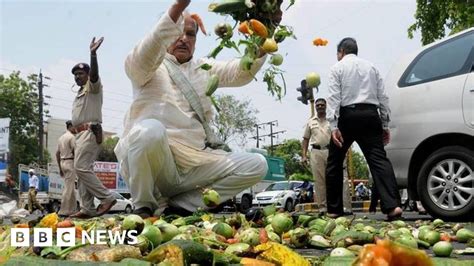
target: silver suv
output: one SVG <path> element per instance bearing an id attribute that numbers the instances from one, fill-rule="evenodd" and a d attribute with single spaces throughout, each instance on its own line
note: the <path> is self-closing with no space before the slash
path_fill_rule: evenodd
<path id="1" fill-rule="evenodd" d="M 424 206 L 431 215 L 451 220 L 462 219 L 472 219 L 474 212 L 474 27 L 424 47 L 420 50 L 403 58 L 392 68 L 385 81 L 386 90 L 389 96 L 392 115 L 390 124 L 392 136 L 391 142 L 386 148 L 388 156 L 393 165 L 399 186 L 408 188 L 410 198 L 421 200 Z"/>

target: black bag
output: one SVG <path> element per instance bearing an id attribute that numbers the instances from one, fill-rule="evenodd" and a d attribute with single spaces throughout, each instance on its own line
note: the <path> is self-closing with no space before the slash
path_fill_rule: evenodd
<path id="1" fill-rule="evenodd" d="M 92 124 L 90 127 L 91 130 L 94 135 L 95 135 L 97 144 L 99 144 L 100 145 L 103 141 L 103 132 L 101 124 Z"/>

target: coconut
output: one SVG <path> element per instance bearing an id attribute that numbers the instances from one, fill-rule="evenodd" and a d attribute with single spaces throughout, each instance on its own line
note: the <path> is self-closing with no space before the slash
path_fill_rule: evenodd
<path id="1" fill-rule="evenodd" d="M 249 244 L 245 243 L 237 243 L 229 245 L 225 250 L 225 253 L 232 254 L 237 256 L 241 256 L 241 255 L 249 252 L 251 248 L 251 247 Z"/>
<path id="2" fill-rule="evenodd" d="M 220 203 L 220 196 L 215 190 L 211 189 L 208 188 L 203 191 L 203 200 L 204 204 L 208 207 L 217 207 Z"/>
<path id="3" fill-rule="evenodd" d="M 253 228 L 249 228 L 239 233 L 239 236 L 240 242 L 250 244 L 248 245 L 255 246 L 259 244 L 260 244 L 259 232 L 257 229 Z"/>
<path id="4" fill-rule="evenodd" d="M 145 224 L 144 220 L 138 215 L 137 215 L 132 214 L 125 217 L 122 223 L 122 229 L 125 230 L 136 230 L 138 234 L 140 234 L 144 228 Z"/>
<path id="5" fill-rule="evenodd" d="M 356 256 L 349 250 L 345 248 L 341 247 L 336 247 L 338 248 L 333 249 L 330 254 L 331 257 L 337 257 L 346 256 L 352 257 Z"/>
<path id="6" fill-rule="evenodd" d="M 267 232 L 267 233 L 269 240 L 275 242 L 280 243 L 281 241 L 280 237 L 274 232 L 273 231 L 271 232 Z"/>
<path id="7" fill-rule="evenodd" d="M 167 242 L 174 238 L 176 235 L 180 234 L 180 232 L 178 228 L 174 225 L 166 223 L 162 223 L 157 227 L 160 229 L 162 236 L 162 242 Z"/>
<path id="8" fill-rule="evenodd" d="M 293 225 L 293 222 L 291 218 L 288 214 L 282 213 L 277 213 L 273 218 L 271 224 L 274 230 L 274 232 L 280 235 L 290 230 Z"/>
<path id="9" fill-rule="evenodd" d="M 308 241 L 308 233 L 305 229 L 301 228 L 297 228 L 293 230 L 292 231 L 290 235 L 290 243 L 296 247 L 297 248 L 305 247 Z"/>
<path id="10" fill-rule="evenodd" d="M 449 257 L 451 254 L 453 250 L 453 246 L 450 242 L 446 241 L 438 241 L 433 247 L 433 252 L 436 256 L 441 257 Z"/>
<path id="11" fill-rule="evenodd" d="M 406 235 L 402 235 L 402 236 L 395 240 L 395 242 L 396 242 L 403 245 L 413 248 L 417 249 L 418 247 L 418 243 L 416 239 L 414 237 Z"/>
<path id="12" fill-rule="evenodd" d="M 465 228 L 460 228 L 456 233 L 456 237 L 458 242 L 465 243 L 469 241 L 474 238 L 474 232 L 470 230 Z"/>
<path id="13" fill-rule="evenodd" d="M 148 250 L 149 244 L 150 241 L 143 235 L 138 235 L 137 238 L 137 243 L 132 246 L 134 246 L 139 248 L 142 253 L 144 253 Z"/>
<path id="14" fill-rule="evenodd" d="M 232 227 L 229 225 L 225 223 L 219 222 L 211 230 L 218 234 L 225 237 L 227 239 L 232 238 L 234 233 Z"/>
<path id="15" fill-rule="evenodd" d="M 157 227 L 152 225 L 149 225 L 145 226 L 141 234 L 142 235 L 146 237 L 150 242 L 152 244 L 152 248 L 156 248 L 162 241 L 162 237 L 160 229 Z"/>

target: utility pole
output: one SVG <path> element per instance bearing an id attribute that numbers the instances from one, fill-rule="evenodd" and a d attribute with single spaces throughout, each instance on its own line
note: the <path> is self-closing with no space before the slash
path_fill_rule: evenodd
<path id="1" fill-rule="evenodd" d="M 259 134 L 259 130 L 263 124 L 264 125 L 268 123 L 259 123 L 261 124 L 257 124 L 253 125 L 256 127 L 256 136 L 253 136 L 249 138 L 257 140 L 256 141 L 256 148 L 259 148 L 259 143 L 262 139 L 260 135 Z"/>
<path id="2" fill-rule="evenodd" d="M 286 132 L 286 130 L 279 131 L 273 132 L 273 128 L 274 126 L 278 126 L 278 121 L 276 120 L 272 121 L 271 121 L 258 124 L 255 124 L 256 128 L 256 136 L 251 137 L 252 139 L 256 139 L 257 143 L 256 145 L 258 149 L 259 147 L 259 141 L 262 140 L 263 137 L 270 137 L 271 141 L 270 151 L 270 155 L 273 155 L 273 140 L 276 136 L 277 135 Z M 259 134 L 259 129 L 261 125 L 266 126 L 264 125 L 269 125 L 270 127 L 270 134 L 262 135 Z"/>
<path id="3" fill-rule="evenodd" d="M 39 116 L 39 130 L 38 134 L 39 142 L 39 161 L 40 165 L 43 160 L 43 137 L 44 133 L 43 118 L 43 101 L 44 103 L 43 94 L 43 76 L 40 69 L 38 85 L 38 94 L 39 100 L 38 98 Z"/>

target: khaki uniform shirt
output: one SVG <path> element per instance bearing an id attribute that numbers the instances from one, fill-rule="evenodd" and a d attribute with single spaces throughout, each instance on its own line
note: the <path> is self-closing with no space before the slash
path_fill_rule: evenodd
<path id="1" fill-rule="evenodd" d="M 93 83 L 89 80 L 87 82 L 79 91 L 73 103 L 72 114 L 72 122 L 73 126 L 78 126 L 84 123 L 92 122 L 95 123 L 102 123 L 102 108 L 103 98 L 102 85 L 100 79 L 97 82 Z"/>
<path id="2" fill-rule="evenodd" d="M 63 159 L 67 159 L 74 158 L 75 138 L 75 137 L 68 129 L 58 140 L 58 149 L 60 153 L 60 158 Z"/>
<path id="3" fill-rule="evenodd" d="M 330 140 L 331 136 L 330 123 L 326 120 L 320 120 L 317 116 L 313 116 L 308 122 L 305 127 L 304 133 L 303 137 L 309 139 L 309 145 L 314 145 L 312 144 L 318 145 L 322 147 L 329 145 Z"/>
<path id="4" fill-rule="evenodd" d="M 134 99 L 124 119 L 124 133 L 115 149 L 118 160 L 123 160 L 127 154 L 128 146 L 127 136 L 131 128 L 137 123 L 145 119 L 155 119 L 160 121 L 166 128 L 169 145 L 179 171 L 184 173 L 194 167 L 221 159 L 226 153 L 221 150 L 213 150 L 205 147 L 206 136 L 202 125 L 196 113 L 192 108 L 180 89 L 172 80 L 165 65 L 162 63 L 165 57 L 176 62 L 176 58 L 172 55 L 167 53 L 167 48 L 182 34 L 184 27 L 183 16 L 175 23 L 166 12 L 154 28 L 131 52 L 125 60 L 125 70 L 132 83 Z M 210 98 L 205 95 L 207 82 L 211 74 L 219 75 L 219 87 L 236 87 L 245 85 L 252 81 L 254 76 L 264 63 L 265 56 L 255 61 L 250 71 L 242 71 L 239 65 L 239 59 L 228 61 L 218 61 L 207 58 L 193 59 L 178 66 L 190 82 L 198 95 L 204 110 L 204 115 L 208 121 L 212 120 L 214 113 Z M 208 72 L 199 67 L 206 62 L 213 66 Z"/>

